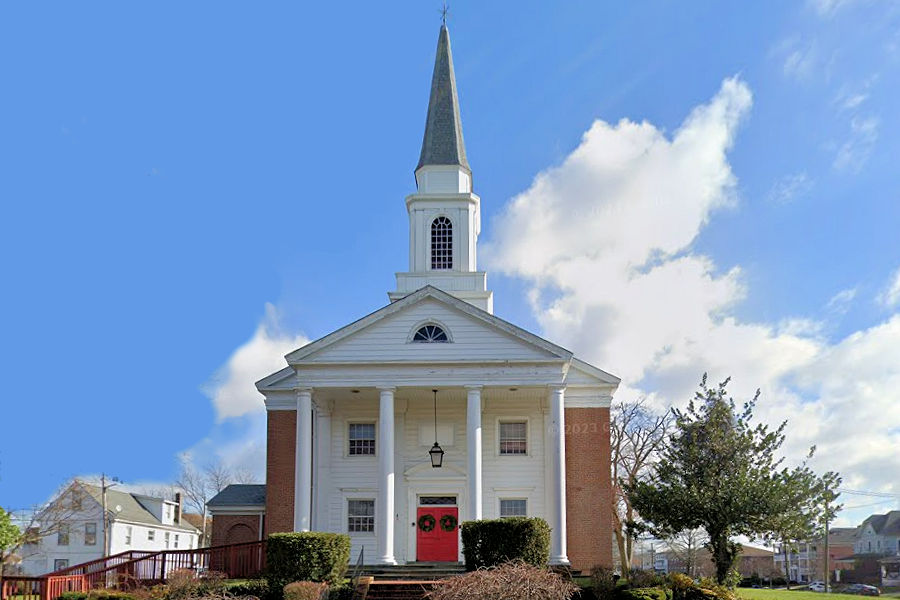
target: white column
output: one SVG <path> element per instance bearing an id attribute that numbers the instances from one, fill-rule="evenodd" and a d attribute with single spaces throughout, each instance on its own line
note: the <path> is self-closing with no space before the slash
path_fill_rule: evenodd
<path id="1" fill-rule="evenodd" d="M 327 517 L 329 500 L 331 493 L 330 481 L 331 459 L 331 435 L 332 405 L 331 401 L 323 402 L 316 402 L 316 428 L 315 433 L 316 445 L 315 458 L 316 466 L 313 485 L 315 489 L 312 521 L 311 525 L 316 531 L 328 531 Z"/>
<path id="2" fill-rule="evenodd" d="M 375 523 L 378 551 L 380 555 L 379 562 L 383 564 L 396 564 L 394 553 L 394 519 L 395 509 L 394 496 L 395 492 L 394 459 L 394 388 L 380 388 L 379 435 L 378 446 L 376 450 L 378 457 L 378 477 L 379 491 Z"/>
<path id="3" fill-rule="evenodd" d="M 310 531 L 312 480 L 312 390 L 308 388 L 298 388 L 297 393 L 297 412 L 295 458 L 294 531 Z"/>
<path id="4" fill-rule="evenodd" d="M 550 419 L 549 446 L 546 451 L 550 454 L 550 477 L 547 483 L 551 490 L 550 524 L 552 531 L 550 560 L 551 564 L 570 564 L 567 555 L 566 519 L 565 429 L 564 396 L 565 386 L 552 386 L 549 391 Z"/>
<path id="5" fill-rule="evenodd" d="M 482 406 L 481 394 L 482 386 L 467 386 L 467 438 L 469 499 L 469 510 L 468 519 L 473 520 L 479 520 L 483 519 L 482 496 Z"/>

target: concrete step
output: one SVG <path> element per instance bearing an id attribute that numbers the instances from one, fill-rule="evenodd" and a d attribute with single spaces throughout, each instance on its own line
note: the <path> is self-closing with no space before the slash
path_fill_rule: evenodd
<path id="1" fill-rule="evenodd" d="M 366 600 L 424 600 L 428 591 L 432 589 L 433 582 L 423 581 L 416 582 L 406 581 L 388 580 L 376 581 L 369 585 Z"/>
<path id="2" fill-rule="evenodd" d="M 362 566 L 362 573 L 373 577 L 378 581 L 389 580 L 433 581 L 462 574 L 466 571 L 461 563 L 408 563 L 410 564 L 392 566 L 384 565 Z"/>

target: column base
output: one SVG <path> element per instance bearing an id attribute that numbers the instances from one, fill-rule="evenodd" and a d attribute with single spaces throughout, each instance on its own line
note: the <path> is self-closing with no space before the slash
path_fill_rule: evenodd
<path id="1" fill-rule="evenodd" d="M 570 560 L 565 556 L 551 556 L 550 560 L 550 564 L 556 566 L 570 566 Z"/>
<path id="2" fill-rule="evenodd" d="M 396 560 L 393 556 L 385 556 L 378 559 L 378 564 L 394 566 L 398 564 Z"/>

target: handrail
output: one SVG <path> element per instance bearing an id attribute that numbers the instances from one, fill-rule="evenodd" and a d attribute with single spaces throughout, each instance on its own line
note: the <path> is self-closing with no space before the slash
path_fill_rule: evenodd
<path id="1" fill-rule="evenodd" d="M 359 580 L 364 562 L 364 547 L 361 546 L 359 556 L 355 565 L 352 577 L 351 576 L 352 594 L 353 598 L 357 597 L 359 584 Z"/>
<path id="2" fill-rule="evenodd" d="M 95 588 L 119 588 L 148 583 L 164 583 L 175 570 L 191 570 L 198 574 L 210 571 L 221 571 L 231 578 L 246 578 L 259 576 L 266 565 L 265 540 L 260 541 L 230 544 L 194 549 L 150 551 L 130 551 L 73 566 L 66 569 L 36 577 L 6 576 L 0 586 L 0 600 L 8 600 L 15 596 L 19 600 L 55 600 L 62 592 L 73 591 L 85 592 Z"/>

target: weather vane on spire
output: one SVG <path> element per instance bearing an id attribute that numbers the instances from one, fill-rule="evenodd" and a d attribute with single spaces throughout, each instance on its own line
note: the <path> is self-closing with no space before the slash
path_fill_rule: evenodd
<path id="1" fill-rule="evenodd" d="M 445 2 L 442 3 L 442 8 L 440 9 L 442 21 L 442 25 L 446 26 L 446 23 L 447 17 L 450 11 L 449 9 L 449 5 Z"/>

